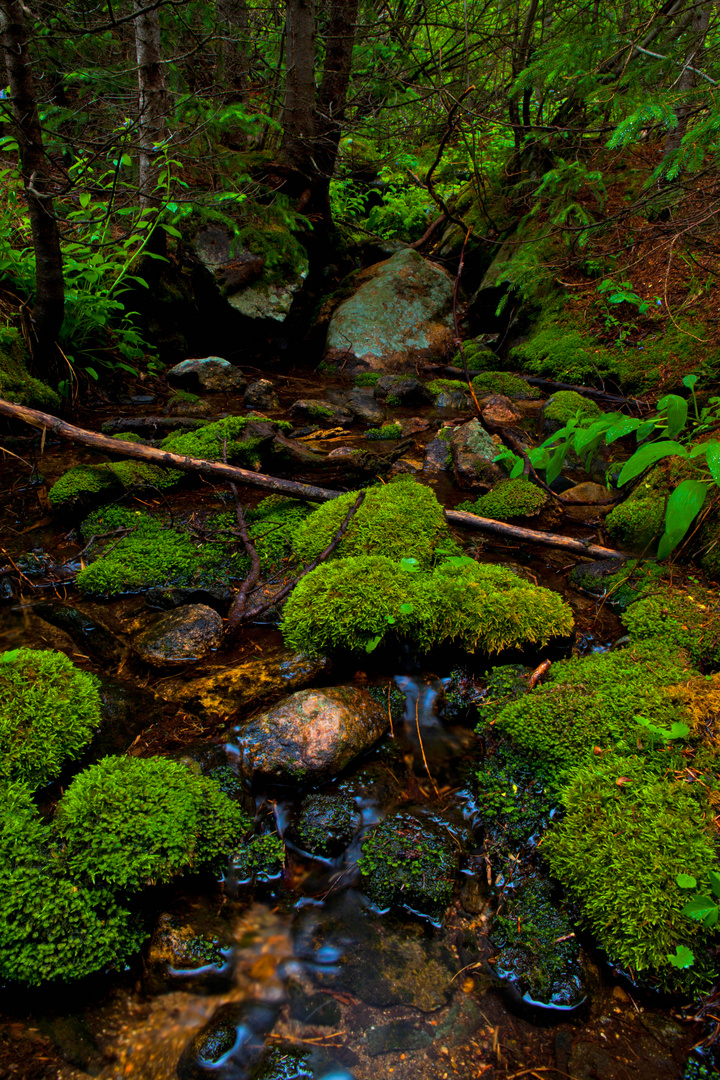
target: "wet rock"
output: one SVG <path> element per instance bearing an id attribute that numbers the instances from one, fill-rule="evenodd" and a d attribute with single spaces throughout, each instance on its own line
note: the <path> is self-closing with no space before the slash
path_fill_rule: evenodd
<path id="1" fill-rule="evenodd" d="M 237 590 L 227 585 L 219 585 L 210 587 L 186 586 L 171 586 L 147 589 L 144 595 L 146 605 L 149 609 L 162 610 L 169 610 L 186 605 L 200 604 L 208 606 L 222 612 L 226 611 L 229 603 L 233 600 Z"/>
<path id="2" fill-rule="evenodd" d="M 362 875 L 363 889 L 380 908 L 399 907 L 427 916 L 436 921 L 441 919 L 451 899 L 459 866 L 459 843 L 441 822 L 430 816 L 399 813 L 384 820 L 368 833 L 362 845 L 362 855 L 358 865 Z"/>
<path id="3" fill-rule="evenodd" d="M 280 408 L 280 403 L 271 380 L 262 379 L 254 382 L 249 385 L 243 397 L 243 404 L 248 407 L 258 408 L 264 410 L 274 410 Z"/>
<path id="4" fill-rule="evenodd" d="M 135 651 L 140 659 L 154 666 L 175 665 L 189 663 L 200 659 L 212 650 L 218 648 L 222 640 L 223 621 L 215 610 L 204 605 L 197 604 L 180 607 L 159 618 L 152 626 L 137 637 L 134 643 Z"/>
<path id="5" fill-rule="evenodd" d="M 385 417 L 385 411 L 375 398 L 373 387 L 358 387 L 349 392 L 346 399 L 346 405 L 349 411 L 358 419 L 371 424 L 381 423 Z"/>
<path id="6" fill-rule="evenodd" d="M 417 475 L 423 471 L 423 459 L 416 455 L 406 454 L 395 462 L 390 469 L 389 476 L 393 476 L 401 474 Z"/>
<path id="7" fill-rule="evenodd" d="M 161 439 L 171 432 L 176 433 L 192 432 L 203 426 L 207 422 L 201 419 L 188 416 L 163 416 L 154 415 L 138 417 L 123 417 L 107 421 L 102 424 L 101 430 L 104 435 L 111 435 L 130 433 L 149 439 Z"/>
<path id="8" fill-rule="evenodd" d="M 520 422 L 523 418 L 522 413 L 515 407 L 510 399 L 500 394 L 496 394 L 489 397 L 483 407 L 481 415 L 486 423 L 502 427 L 511 426 Z"/>
<path id="9" fill-rule="evenodd" d="M 210 417 L 213 413 L 213 407 L 207 402 L 200 399 L 193 401 L 189 400 L 184 395 L 181 397 L 175 396 L 170 399 L 163 411 L 164 415 L 171 416 Z"/>
<path id="10" fill-rule="evenodd" d="M 252 1071 L 252 1080 L 354 1080 L 353 1075 L 342 1065 L 323 1050 L 315 1048 L 309 1050 L 293 1046 L 277 1046 L 268 1050 Z"/>
<path id="11" fill-rule="evenodd" d="M 91 616 L 80 609 L 66 605 L 45 603 L 34 608 L 34 613 L 52 625 L 65 631 L 81 649 L 108 663 L 116 663 L 127 648 L 110 631 Z"/>
<path id="12" fill-rule="evenodd" d="M 235 730 L 244 770 L 251 774 L 261 774 L 275 779 L 317 781 L 337 774 L 352 760 L 375 743 L 388 727 L 387 714 L 364 689 L 353 686 L 340 686 L 319 690 L 304 690 L 290 696 L 268 711 Z"/>
<path id="13" fill-rule="evenodd" d="M 246 1071 L 259 1060 L 265 1048 L 265 1037 L 273 1027 L 279 1013 L 279 1006 L 274 1003 L 255 1002 L 249 1000 L 239 1003 L 229 1003 L 220 1007 L 211 1019 L 191 1041 L 182 1054 L 177 1066 L 178 1080 L 201 1080 L 212 1077 L 216 1080 L 233 1080 L 246 1075 Z"/>
<path id="14" fill-rule="evenodd" d="M 448 471 L 452 465 L 452 457 L 449 443 L 437 437 L 426 444 L 424 461 L 422 467 L 424 472 L 431 473 L 436 473 Z"/>
<path id="15" fill-rule="evenodd" d="M 102 676 L 100 690 L 102 725 L 100 731 L 95 735 L 84 757 L 84 761 L 94 761 L 107 755 L 122 754 L 129 748 L 139 733 L 159 720 L 161 712 L 158 702 L 152 693 L 132 683 L 125 683 Z"/>
<path id="16" fill-rule="evenodd" d="M 413 417 L 406 419 L 402 419 L 398 421 L 402 437 L 405 438 L 429 429 L 430 425 L 430 421 L 417 417 Z"/>
<path id="17" fill-rule="evenodd" d="M 292 1018 L 308 1024 L 335 1027 L 341 1023 L 342 1013 L 337 1002 L 326 994 L 309 992 L 297 980 L 289 979 L 286 988 Z"/>
<path id="18" fill-rule="evenodd" d="M 374 391 L 375 398 L 380 401 L 384 401 L 389 405 L 400 405 L 407 406 L 432 404 L 432 395 L 418 379 L 409 376 L 387 375 L 379 379 L 375 386 Z"/>
<path id="19" fill-rule="evenodd" d="M 144 973 L 144 983 L 147 993 L 158 994 L 171 988 L 197 992 L 218 992 L 232 984 L 232 955 L 234 943 L 230 926 L 213 911 L 198 904 L 180 913 L 165 912 L 160 915 L 148 947 Z"/>
<path id="20" fill-rule="evenodd" d="M 167 374 L 168 383 L 190 390 L 198 389 L 211 392 L 241 392 L 247 387 L 247 381 L 240 371 L 226 360 L 215 355 L 204 358 L 186 359 L 169 370 Z"/>
<path id="21" fill-rule="evenodd" d="M 315 855 L 326 856 L 334 855 L 346 848 L 353 837 L 359 818 L 354 806 L 354 799 L 344 792 L 340 791 L 335 793 L 310 793 L 303 801 L 297 819 L 292 828 L 292 836 L 303 850 Z"/>
<path id="22" fill-rule="evenodd" d="M 605 504 L 610 508 L 609 503 L 611 496 L 611 492 L 603 485 L 592 482 L 585 482 L 576 485 L 566 490 L 563 494 L 563 500 L 570 503 L 574 502 L 580 504 L 598 505 Z"/>
<path id="23" fill-rule="evenodd" d="M 450 445 L 455 476 L 457 482 L 460 487 L 474 489 L 478 488 L 489 489 L 498 481 L 506 478 L 506 474 L 493 459 L 503 449 L 501 440 L 488 434 L 476 418 L 467 423 L 453 429 Z"/>
<path id="24" fill-rule="evenodd" d="M 490 938 L 499 950 L 494 965 L 497 975 L 510 983 L 511 987 L 527 1004 L 545 1009 L 567 1011 L 578 1007 L 586 998 L 578 943 L 570 918 L 552 902 L 550 884 L 537 875 L 523 884 L 496 921 Z"/>
<path id="25" fill-rule="evenodd" d="M 435 404 L 436 408 L 457 411 L 463 411 L 469 408 L 470 404 L 470 400 L 469 395 L 460 390 L 443 390 L 435 399 Z"/>
<path id="26" fill-rule="evenodd" d="M 289 411 L 294 421 L 301 421 L 311 422 L 318 426 L 333 427 L 352 423 L 353 416 L 351 412 L 338 405 L 323 399 L 300 399 L 293 403 Z"/>
<path id="27" fill-rule="evenodd" d="M 375 1056 L 384 1053 L 399 1051 L 424 1049 L 433 1042 L 433 1036 L 426 1028 L 419 1026 L 411 1020 L 399 1019 L 386 1024 L 371 1028 L 366 1034 L 365 1049 L 370 1056 Z"/>
<path id="28" fill-rule="evenodd" d="M 313 657 L 285 648 L 267 649 L 261 658 L 249 660 L 228 667 L 207 676 L 186 681 L 180 680 L 159 684 L 158 693 L 164 698 L 181 705 L 189 711 L 203 715 L 220 715 L 231 717 L 270 698 L 280 696 L 301 688 L 331 669 L 328 657 Z"/>
<path id="29" fill-rule="evenodd" d="M 444 269 L 425 260 L 414 251 L 406 249 L 398 252 L 389 259 L 371 267 L 360 276 L 361 283 L 355 294 L 338 306 L 331 317 L 326 344 L 326 360 L 346 364 L 346 370 L 396 371 L 413 370 L 417 362 L 444 354 L 452 343 L 454 334 L 451 307 L 454 281 Z"/>
<path id="30" fill-rule="evenodd" d="M 328 454 L 328 458 L 331 459 L 341 458 L 346 459 L 360 458 L 364 453 L 356 447 L 344 446 L 342 447 L 337 447 Z"/>

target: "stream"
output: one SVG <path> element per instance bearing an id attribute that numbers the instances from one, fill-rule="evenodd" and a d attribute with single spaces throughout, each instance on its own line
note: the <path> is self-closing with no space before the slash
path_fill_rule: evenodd
<path id="1" fill-rule="evenodd" d="M 399 646 L 321 671 L 303 686 L 357 685 L 373 691 L 392 713 L 393 731 L 319 790 L 320 795 L 346 800 L 347 818 L 319 855 L 304 848 L 298 822 L 307 808 L 307 793 L 297 787 L 246 788 L 256 819 L 285 839 L 286 861 L 282 874 L 250 884 L 229 866 L 220 881 L 202 874 L 151 890 L 146 903 L 151 940 L 127 971 L 39 989 L 0 988 L 0 1078 L 191 1080 L 275 1080 L 311 1077 L 321 1080 L 445 1080 L 450 1079 L 690 1080 L 716 1075 L 691 1049 L 709 1034 L 683 1002 L 645 991 L 609 965 L 580 930 L 559 933 L 549 947 L 561 961 L 550 1000 L 539 1001 L 498 935 L 497 918 L 529 880 L 548 886 L 537 847 L 541 830 L 516 842 L 498 837 L 476 794 L 475 777 L 494 749 L 475 734 L 477 707 L 488 695 L 487 662 L 445 652 L 422 659 Z M 117 721 L 91 747 L 92 760 L 104 753 L 167 754 L 202 765 L 233 763 L 235 717 L 198 715 L 176 702 L 166 685 L 213 673 L 221 657 L 191 664 L 180 674 L 144 666 L 130 647 L 134 635 L 158 615 L 156 603 L 142 593 L 104 602 L 81 597 L 71 582 L 85 554 L 73 522 L 51 514 L 47 489 L 70 465 L 98 460 L 82 448 L 24 433 L 6 445 L 35 469 L 6 456 L 0 494 L 4 554 L 14 562 L 34 554 L 38 572 L 0 579 L 0 652 L 18 647 L 57 648 L 114 684 Z M 410 814 L 445 834 L 458 851 L 458 873 L 451 904 L 440 917 L 395 904 L 385 910 L 364 894 L 358 864 L 363 841 L 374 825 L 394 813 Z M 520 547 L 476 533 L 463 535 L 466 551 L 478 559 L 511 566 L 534 582 L 562 593 L 573 609 L 576 627 L 573 645 L 516 652 L 500 661 L 533 669 L 544 660 L 611 648 L 624 631 L 616 613 L 567 581 L 576 558 L 555 548 Z M 397 471 L 416 471 L 447 509 L 472 496 L 456 487 L 451 469 L 424 470 L 425 450 L 443 423 L 470 419 L 471 413 L 425 406 L 396 407 L 391 417 L 412 427 Z M 271 418 L 286 418 L 295 399 L 347 392 L 351 380 L 297 372 L 272 376 L 281 403 Z M 160 415 L 166 391 L 158 382 L 119 406 L 102 403 L 75 422 L 96 429 L 106 420 Z M 244 630 L 221 660 L 223 667 L 262 659 L 282 647 L 282 636 L 271 618 Z M 367 440 L 361 427 L 323 430 L 295 422 L 294 438 L 324 454 L 342 447 L 387 453 L 387 446 Z M 202 482 L 135 500 L 138 508 L 158 507 L 184 517 L 222 491 Z M 291 478 L 330 487 L 351 487 L 342 456 L 321 468 L 295 466 Z M 531 524 L 581 538 L 595 537 L 603 516 L 590 505 L 559 525 Z M 239 395 L 214 394 L 209 419 L 248 412 Z M 40 794 L 40 809 L 48 813 L 78 764 Z M 541 402 L 524 402 L 527 426 L 534 428 Z M 573 484 L 587 478 L 579 468 L 566 474 Z M 568 926 L 572 913 L 551 893 Z M 560 943 L 573 939 L 565 968 Z M 77 604 L 85 620 L 67 621 Z M 558 811 L 547 806 L 542 827 Z M 262 700 L 263 709 L 283 694 Z"/>

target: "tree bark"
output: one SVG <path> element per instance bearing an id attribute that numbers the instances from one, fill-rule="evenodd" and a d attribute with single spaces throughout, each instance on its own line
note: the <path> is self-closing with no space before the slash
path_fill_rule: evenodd
<path id="1" fill-rule="evenodd" d="M 247 101 L 249 84 L 248 38 L 249 34 L 249 18 L 247 0 L 216 0 L 216 12 L 220 37 L 218 43 L 217 74 L 218 84 L 222 90 L 222 96 L 225 103 L 243 103 Z"/>
<path id="2" fill-rule="evenodd" d="M 342 492 L 293 481 L 285 480 L 224 464 L 186 457 L 143 445 L 121 441 L 79 428 L 51 415 L 0 399 L 0 416 L 21 420 L 34 427 L 51 431 L 67 439 L 122 457 L 133 458 L 169 468 L 200 473 L 217 480 L 230 480 L 274 492 L 291 495 L 311 501 L 328 501 L 338 497 Z M 446 510 L 445 517 L 450 524 L 491 532 L 512 539 L 560 548 L 590 557 L 601 558 L 626 558 L 622 552 L 560 535 L 515 526 L 463 512 Z"/>
<path id="3" fill-rule="evenodd" d="M 157 8 L 149 9 L 144 0 L 133 0 L 135 42 L 138 78 L 139 102 L 138 146 L 139 150 L 139 196 L 141 209 L 157 205 L 157 191 L 161 160 L 157 149 L 166 138 L 166 93 L 161 61 L 161 47 L 159 13 Z"/>
<path id="4" fill-rule="evenodd" d="M 688 120 L 693 108 L 693 102 L 688 96 L 697 82 L 696 68 L 700 66 L 703 47 L 709 24 L 709 5 L 699 5 L 693 10 L 685 56 L 685 64 L 678 85 L 681 102 L 677 112 L 677 127 L 667 135 L 663 152 L 663 158 L 667 158 L 670 154 L 679 149 L 687 129 Z"/>
<path id="5" fill-rule="evenodd" d="M 0 0 L 0 21 L 5 62 L 12 102 L 15 134 L 19 147 L 20 167 L 29 212 L 35 257 L 36 292 L 32 323 L 35 338 L 32 351 L 33 368 L 43 378 L 57 377 L 55 341 L 62 325 L 64 310 L 64 291 L 62 257 L 38 110 L 23 6 L 20 0 Z"/>
<path id="6" fill-rule="evenodd" d="M 314 118 L 315 104 L 315 0 L 287 0 L 286 17 L 286 74 L 283 113 L 283 130 L 282 153 L 284 161 L 309 184 L 315 172 L 312 159 L 315 130 Z"/>
<path id="7" fill-rule="evenodd" d="M 332 0 L 327 31 L 324 71 L 319 92 L 316 112 L 315 163 L 320 176 L 320 184 L 325 186 L 326 193 L 334 171 L 346 108 L 358 9 L 358 0 Z"/>

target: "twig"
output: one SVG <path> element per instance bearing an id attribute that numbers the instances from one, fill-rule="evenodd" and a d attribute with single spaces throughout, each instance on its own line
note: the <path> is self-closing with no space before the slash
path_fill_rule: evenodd
<path id="1" fill-rule="evenodd" d="M 394 732 L 392 716 L 391 709 L 391 704 L 390 700 L 391 696 L 392 684 L 390 681 L 388 684 L 388 714 L 390 729 L 391 738 L 394 738 Z"/>
<path id="2" fill-rule="evenodd" d="M 243 508 L 235 483 L 229 485 L 236 502 L 236 511 L 237 529 L 251 562 L 250 570 L 247 576 L 243 581 L 232 604 L 228 617 L 227 629 L 232 632 L 241 620 L 246 608 L 249 593 L 257 584 L 260 574 L 260 560 L 256 548 L 249 535 Z"/>
<path id="3" fill-rule="evenodd" d="M 419 707 L 419 695 L 416 699 L 415 708 L 415 715 L 417 732 L 421 751 L 425 769 L 433 787 L 436 797 L 439 796 L 439 791 L 435 782 L 430 772 L 424 749 L 424 747 L 420 730 L 418 711 Z"/>
<path id="4" fill-rule="evenodd" d="M 15 572 L 19 575 L 21 579 L 25 580 L 32 589 L 36 588 L 33 583 L 19 568 L 3 547 L 0 547 L 0 551 L 8 561 Z"/>

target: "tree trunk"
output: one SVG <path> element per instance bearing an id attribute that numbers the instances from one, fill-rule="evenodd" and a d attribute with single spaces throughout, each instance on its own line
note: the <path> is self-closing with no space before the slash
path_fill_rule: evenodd
<path id="1" fill-rule="evenodd" d="M 36 293 L 33 311 L 33 327 L 35 338 L 32 349 L 33 368 L 43 378 L 57 378 L 55 341 L 62 325 L 64 310 L 64 295 L 62 257 L 38 110 L 23 7 L 20 0 L 0 0 L 0 20 L 4 55 L 13 108 L 14 132 L 19 147 L 20 167 L 28 206 L 36 264 Z"/>
<path id="2" fill-rule="evenodd" d="M 216 11 L 219 35 L 217 65 L 217 79 L 225 103 L 246 102 L 249 88 L 249 69 L 248 52 L 249 18 L 247 0 L 216 0 Z"/>
<path id="3" fill-rule="evenodd" d="M 677 112 L 677 127 L 667 135 L 663 152 L 663 159 L 679 149 L 687 128 L 688 120 L 693 107 L 693 101 L 687 97 L 697 83 L 696 68 L 700 67 L 701 55 L 709 24 L 709 5 L 704 5 L 694 8 L 685 55 L 685 64 L 678 85 L 681 102 Z"/>
<path id="4" fill-rule="evenodd" d="M 329 185 L 334 171 L 346 108 L 358 9 L 358 0 L 332 0 L 327 31 L 325 65 L 317 103 L 315 127 L 316 136 L 314 160 L 319 174 L 319 200 L 327 204 Z"/>
<path id="5" fill-rule="evenodd" d="M 157 206 L 157 191 L 161 159 L 157 149 L 166 137 L 166 93 L 161 61 L 160 26 L 158 8 L 147 10 L 147 4 L 142 0 L 133 0 L 135 41 L 138 76 L 139 102 L 138 144 L 139 148 L 139 195 L 141 208 Z"/>
<path id="6" fill-rule="evenodd" d="M 314 117 L 315 113 L 315 0 L 287 0 L 286 15 L 286 74 L 283 113 L 283 132 L 282 153 L 285 163 L 298 174 L 298 179 L 309 185 L 315 171 L 312 158 L 315 135 Z"/>

